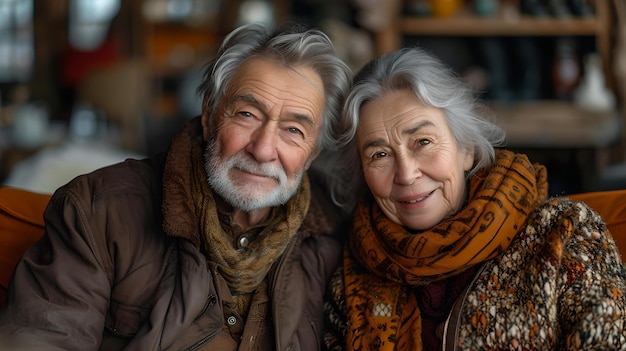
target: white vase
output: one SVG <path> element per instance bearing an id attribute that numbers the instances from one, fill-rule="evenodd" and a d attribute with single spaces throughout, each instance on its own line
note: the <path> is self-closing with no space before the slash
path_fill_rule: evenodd
<path id="1" fill-rule="evenodd" d="M 582 80 L 574 93 L 574 100 L 577 105 L 590 110 L 604 111 L 613 110 L 615 107 L 615 97 L 612 91 L 606 86 L 601 57 L 596 53 L 589 53 L 584 60 L 584 74 Z"/>

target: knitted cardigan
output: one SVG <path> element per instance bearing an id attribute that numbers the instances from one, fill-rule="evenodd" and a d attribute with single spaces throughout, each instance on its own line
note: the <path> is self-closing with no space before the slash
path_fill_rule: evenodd
<path id="1" fill-rule="evenodd" d="M 600 216 L 583 203 L 564 198 L 554 198 L 545 202 L 530 214 L 525 227 L 501 256 L 484 263 L 471 284 L 456 302 L 444 327 L 442 347 L 446 350 L 626 350 L 626 273 L 615 243 Z M 327 340 L 342 340 L 347 328 L 345 314 L 343 279 L 340 268 L 334 276 L 325 309 L 328 321 Z M 344 349 L 345 345 L 333 345 L 333 349 Z"/>

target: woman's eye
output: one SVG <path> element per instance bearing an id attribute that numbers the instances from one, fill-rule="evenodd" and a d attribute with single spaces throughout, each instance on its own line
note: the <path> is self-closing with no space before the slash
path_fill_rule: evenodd
<path id="1" fill-rule="evenodd" d="M 372 157 L 374 159 L 380 159 L 386 157 L 388 155 L 387 152 L 382 151 L 380 152 L 375 153 Z"/>
<path id="2" fill-rule="evenodd" d="M 431 143 L 431 141 L 427 139 L 421 139 L 417 141 L 418 146 L 425 146 Z"/>
<path id="3" fill-rule="evenodd" d="M 239 114 L 237 115 L 248 118 L 253 117 L 253 114 L 249 112 L 245 111 L 241 111 L 237 113 Z"/>

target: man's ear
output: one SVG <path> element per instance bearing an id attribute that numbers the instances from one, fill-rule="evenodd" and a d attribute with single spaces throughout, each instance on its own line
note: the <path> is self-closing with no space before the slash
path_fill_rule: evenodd
<path id="1" fill-rule="evenodd" d="M 211 130 L 212 128 L 211 124 L 210 117 L 208 110 L 205 106 L 202 111 L 201 121 L 203 133 L 204 140 L 208 139 L 211 134 Z"/>
<path id="2" fill-rule="evenodd" d="M 318 147 L 316 147 L 312 152 L 304 167 L 305 170 L 308 170 L 315 159 L 319 156 L 320 152 L 320 148 Z"/>

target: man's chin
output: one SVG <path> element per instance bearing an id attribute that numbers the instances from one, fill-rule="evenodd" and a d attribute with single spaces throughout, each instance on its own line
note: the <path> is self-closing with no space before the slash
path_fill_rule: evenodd
<path id="1" fill-rule="evenodd" d="M 245 179 L 237 178 L 239 179 L 231 179 L 231 183 L 236 192 L 243 194 L 250 193 L 250 197 L 266 196 L 276 191 L 279 191 L 280 183 L 274 178 L 256 176 L 254 180 L 249 178 Z"/>
<path id="2" fill-rule="evenodd" d="M 285 205 L 294 195 L 297 191 L 298 187 L 286 189 L 281 187 L 274 187 L 270 189 L 252 189 L 248 188 L 238 188 L 237 195 L 232 197 L 233 206 L 241 208 L 245 208 L 249 211 L 270 207 Z"/>
<path id="3" fill-rule="evenodd" d="M 228 200 L 234 208 L 237 208 L 247 212 L 251 212 L 257 210 L 282 205 L 281 201 L 280 201 L 274 196 L 269 196 L 267 195 L 254 197 L 249 195 L 244 197 L 240 196 L 229 199 Z"/>

